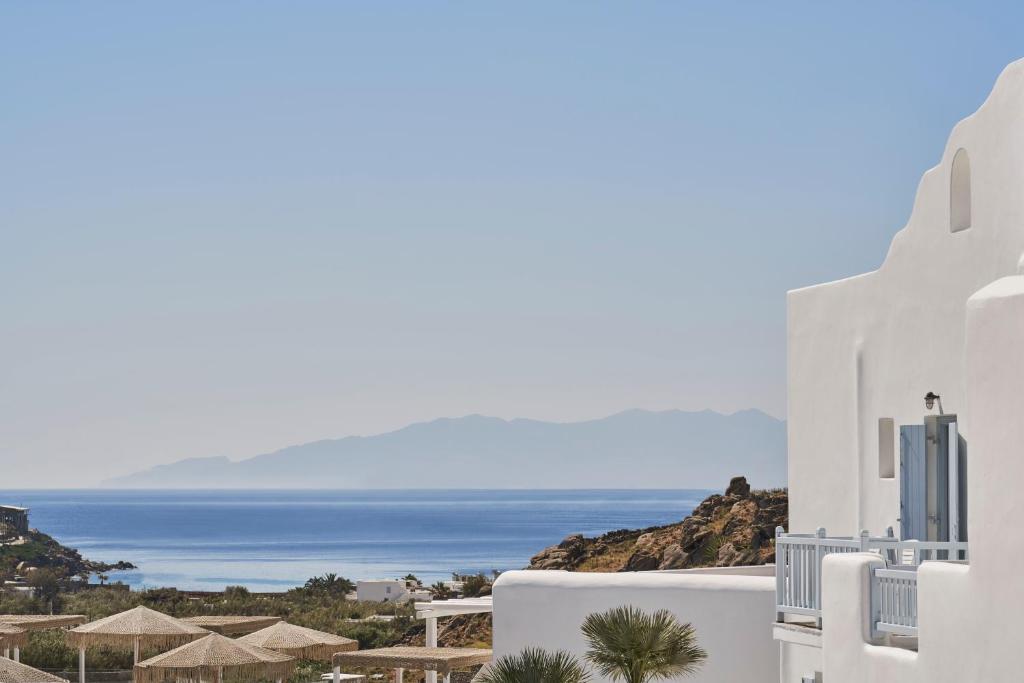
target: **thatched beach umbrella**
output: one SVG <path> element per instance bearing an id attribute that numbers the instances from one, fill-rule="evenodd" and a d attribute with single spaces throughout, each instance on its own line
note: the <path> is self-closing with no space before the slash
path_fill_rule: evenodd
<path id="1" fill-rule="evenodd" d="M 0 622 L 0 649 L 2 649 L 4 658 L 9 658 L 11 648 L 14 648 L 14 661 L 18 661 L 20 654 L 20 648 L 27 644 L 28 637 L 28 633 L 25 629 Z"/>
<path id="2" fill-rule="evenodd" d="M 258 631 L 281 621 L 281 617 L 273 616 L 214 615 L 202 615 L 204 616 L 184 617 L 183 621 L 222 635 L 233 636 L 252 633 Z"/>
<path id="3" fill-rule="evenodd" d="M 248 680 L 269 679 L 279 681 L 291 675 L 295 666 L 295 659 L 288 655 L 251 645 L 217 634 L 210 635 L 136 664 L 133 673 L 133 683 L 162 683 L 170 679 L 178 683 L 221 683 L 226 680 Z"/>
<path id="4" fill-rule="evenodd" d="M 20 632 L 28 632 L 67 627 L 85 623 L 88 619 L 83 615 L 0 614 L 0 647 L 5 658 L 10 655 L 9 649 L 13 647 L 13 659 L 17 662 L 20 658 L 20 648 L 26 644 L 28 639 L 27 633 L 11 632 L 4 633 L 5 629 L 20 629 Z"/>
<path id="5" fill-rule="evenodd" d="M 0 658 L 0 683 L 69 683 L 64 679 L 59 677 L 19 663 L 10 659 Z"/>
<path id="6" fill-rule="evenodd" d="M 298 658 L 325 661 L 330 661 L 334 653 L 358 650 L 358 641 L 333 634 L 282 622 L 274 625 L 240 638 L 240 642 L 272 650 Z"/>
<path id="7" fill-rule="evenodd" d="M 35 631 L 69 627 L 86 623 L 89 619 L 84 615 L 73 615 L 59 614 L 55 615 L 33 614 L 0 614 L 0 623 L 16 626 L 28 631 Z"/>
<path id="8" fill-rule="evenodd" d="M 67 632 L 67 644 L 79 649 L 79 682 L 85 683 L 85 651 L 87 647 L 102 645 L 134 649 L 134 661 L 138 664 L 140 648 L 168 649 L 184 644 L 209 634 L 205 629 L 143 606 L 139 607 L 82 625 Z"/>

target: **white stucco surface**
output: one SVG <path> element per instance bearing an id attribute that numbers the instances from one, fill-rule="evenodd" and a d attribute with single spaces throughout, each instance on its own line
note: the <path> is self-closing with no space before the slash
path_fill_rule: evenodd
<path id="1" fill-rule="evenodd" d="M 407 592 L 405 582 L 400 580 L 380 579 L 382 580 L 357 580 L 356 589 L 357 600 L 361 601 L 384 602 L 392 602 L 400 600 Z"/>
<path id="2" fill-rule="evenodd" d="M 865 683 L 879 681 L 950 683 L 965 681 L 1014 682 L 1024 680 L 1019 648 L 1024 639 L 1024 625 L 1017 617 L 1024 609 L 1024 583 L 1019 580 L 1019 568 L 1024 560 L 1024 536 L 1015 522 L 1024 514 L 1024 499 L 1017 485 L 1024 476 L 1024 428 L 1022 390 L 1024 386 L 1024 276 L 1000 278 L 971 297 L 966 307 L 965 346 L 966 407 L 972 423 L 972 450 L 969 462 L 970 513 L 973 520 L 970 565 L 933 562 L 922 565 L 918 572 L 919 651 L 915 653 L 871 643 L 868 583 L 870 568 L 881 564 L 880 558 L 865 554 L 827 556 L 823 566 L 823 652 L 825 680 L 831 683 Z"/>
<path id="3" fill-rule="evenodd" d="M 816 646 L 804 645 L 787 642 L 780 642 L 780 681 L 800 683 L 805 677 L 814 680 L 816 674 L 820 679 L 820 675 L 823 670 L 821 643 Z"/>
<path id="4" fill-rule="evenodd" d="M 1024 85 L 1024 61 L 1007 66 L 983 106 L 953 129 L 937 166 L 923 174 L 907 225 L 897 233 L 879 270 L 844 280 L 793 291 L 788 294 L 788 391 L 790 531 L 809 532 L 822 525 L 833 535 L 851 535 L 865 528 L 879 535 L 890 524 L 898 530 L 898 477 L 882 477 L 879 467 L 879 418 L 893 418 L 895 425 L 920 424 L 925 413 L 922 397 L 930 390 L 941 395 L 946 412 L 956 413 L 970 453 L 975 452 L 976 411 L 967 411 L 964 359 L 966 302 L 972 294 L 1000 277 L 1016 274 L 1024 252 Z M 963 161 L 969 157 L 970 228 L 954 231 L 964 220 L 951 187 L 964 196 Z M 960 153 L 961 176 L 953 173 L 953 160 Z"/>
<path id="5" fill-rule="evenodd" d="M 680 620 L 694 624 L 701 645 L 709 654 L 708 663 L 698 675 L 685 680 L 701 683 L 764 683 L 777 681 L 779 673 L 779 649 L 772 637 L 771 625 L 775 615 L 775 587 L 773 577 L 729 574 L 645 572 L 639 573 L 578 573 L 558 571 L 515 571 L 503 573 L 494 586 L 494 656 L 514 653 L 527 646 L 539 646 L 550 650 L 563 649 L 581 656 L 587 648 L 579 627 L 589 614 L 626 604 L 647 610 L 670 609 Z M 595 676 L 595 683 L 605 680 Z"/>

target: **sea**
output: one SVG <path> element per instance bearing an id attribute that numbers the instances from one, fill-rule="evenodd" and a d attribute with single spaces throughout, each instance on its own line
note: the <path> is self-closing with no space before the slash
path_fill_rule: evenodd
<path id="1" fill-rule="evenodd" d="M 712 491 L 704 490 L 320 490 L 0 490 L 0 503 L 30 507 L 30 525 L 79 550 L 86 558 L 108 562 L 124 560 L 136 565 L 138 570 L 108 573 L 111 581 L 123 581 L 134 588 L 176 587 L 183 590 L 213 591 L 237 584 L 259 592 L 284 591 L 303 584 L 308 578 L 330 572 L 353 580 L 399 577 L 412 573 L 427 584 L 459 574 L 523 569 L 532 555 L 574 533 L 592 536 L 616 529 L 633 529 L 678 522 Z"/>

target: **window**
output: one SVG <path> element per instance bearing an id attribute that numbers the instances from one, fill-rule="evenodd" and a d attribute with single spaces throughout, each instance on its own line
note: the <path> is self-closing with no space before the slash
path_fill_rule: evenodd
<path id="1" fill-rule="evenodd" d="M 950 182 L 950 232 L 957 232 L 965 230 L 971 227 L 972 216 L 971 185 L 971 174 L 969 157 L 965 149 L 961 148 L 955 154 L 952 162 Z"/>
<path id="2" fill-rule="evenodd" d="M 878 442 L 879 476 L 882 478 L 894 478 L 895 474 L 895 426 L 893 418 L 879 418 L 878 423 Z"/>

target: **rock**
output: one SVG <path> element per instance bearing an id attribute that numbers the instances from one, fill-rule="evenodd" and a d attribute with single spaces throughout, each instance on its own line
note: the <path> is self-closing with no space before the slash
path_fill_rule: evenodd
<path id="1" fill-rule="evenodd" d="M 557 545 L 549 547 L 531 558 L 530 568 L 539 569 L 574 569 L 586 554 L 587 542 L 582 534 L 574 534 L 567 537 Z"/>
<path id="2" fill-rule="evenodd" d="M 742 564 L 743 555 L 730 541 L 721 546 L 718 552 L 716 566 L 736 566 Z"/>
<path id="3" fill-rule="evenodd" d="M 624 565 L 619 571 L 627 572 L 630 571 L 650 571 L 658 568 L 661 558 L 645 549 L 641 549 L 631 555 Z"/>
<path id="4" fill-rule="evenodd" d="M 687 518 L 678 523 L 639 530 L 620 530 L 609 532 L 596 539 L 588 539 L 579 534 L 569 536 L 556 546 L 549 547 L 531 559 L 530 569 L 552 569 L 598 571 L 640 571 L 708 566 L 730 566 L 762 564 L 774 561 L 774 538 L 776 526 L 788 527 L 788 498 L 786 490 L 752 490 L 744 477 L 736 477 L 731 480 L 725 494 L 714 494 L 702 501 Z"/>
<path id="5" fill-rule="evenodd" d="M 684 535 L 679 545 L 686 553 L 691 553 L 700 546 L 705 545 L 710 538 L 716 535 L 711 528 L 703 527 L 687 537 Z"/>
<path id="6" fill-rule="evenodd" d="M 688 556 L 678 544 L 673 544 L 666 547 L 662 555 L 661 561 L 657 568 L 662 570 L 683 568 L 686 564 Z"/>
<path id="7" fill-rule="evenodd" d="M 726 496 L 733 495 L 745 498 L 750 495 L 751 488 L 745 477 L 741 476 L 732 478 L 725 492 Z"/>

